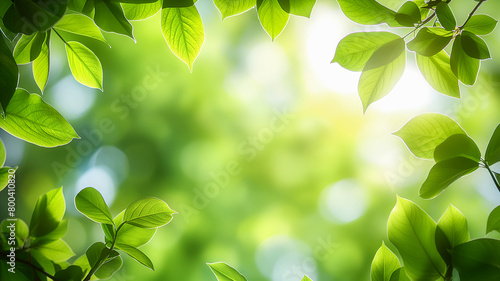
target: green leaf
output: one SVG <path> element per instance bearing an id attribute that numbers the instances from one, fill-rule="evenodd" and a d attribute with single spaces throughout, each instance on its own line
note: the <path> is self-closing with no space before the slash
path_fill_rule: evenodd
<path id="1" fill-rule="evenodd" d="M 255 7 L 256 3 L 256 0 L 214 0 L 214 3 L 221 13 L 222 17 L 222 19 L 243 13 L 249 10 L 254 7 Z"/>
<path id="2" fill-rule="evenodd" d="M 411 281 L 405 271 L 404 267 L 402 267 L 393 272 L 393 273 L 391 276 L 390 281 Z"/>
<path id="3" fill-rule="evenodd" d="M 407 1 L 401 6 L 395 16 L 396 21 L 403 26 L 413 27 L 414 25 L 415 24 L 420 22 L 421 20 L 421 14 L 418 6 L 412 1 Z"/>
<path id="4" fill-rule="evenodd" d="M 167 203 L 157 198 L 151 198 L 140 199 L 135 201 L 128 206 L 125 211 L 123 221 L 128 224 L 143 228 L 154 228 L 163 226 L 170 222 L 173 214 L 177 214 L 174 210 L 170 209 Z"/>
<path id="5" fill-rule="evenodd" d="M 124 11 L 125 17 L 129 20 L 142 20 L 147 19 L 155 15 L 159 12 L 162 7 L 162 1 L 155 1 L 157 2 L 150 3 L 138 4 L 134 4 L 122 3 L 121 5 Z"/>
<path id="6" fill-rule="evenodd" d="M 75 79 L 80 83 L 89 87 L 98 89 L 103 90 L 102 83 L 103 75 L 102 66 L 100 61 L 96 55 L 89 49 L 81 43 L 75 41 L 71 41 L 66 43 L 66 49 L 69 65 L 72 73 Z"/>
<path id="7" fill-rule="evenodd" d="M 365 112 L 370 104 L 380 99 L 389 93 L 400 79 L 404 71 L 406 62 L 406 58 L 404 50 L 404 40 L 400 38 L 390 42 L 374 52 L 366 64 L 361 75 L 358 86 L 358 91 L 363 104 L 363 112 Z M 397 56 L 394 60 L 387 64 L 377 67 L 376 66 L 380 64 L 380 59 L 392 58 L 393 56 Z M 389 48 L 384 48 L 384 46 L 389 46 Z"/>
<path id="8" fill-rule="evenodd" d="M 434 151 L 436 147 L 449 137 L 456 134 L 466 134 L 464 130 L 452 119 L 448 116 L 436 113 L 423 113 L 413 118 L 409 121 L 398 131 L 393 134 L 401 138 L 405 143 L 411 152 L 417 157 L 427 159 L 433 159 L 434 155 Z"/>
<path id="9" fill-rule="evenodd" d="M 97 25 L 104 31 L 111 32 L 124 35 L 129 37 L 135 41 L 133 34 L 133 28 L 132 26 L 125 16 L 122 8 L 119 3 L 113 1 L 107 0 L 94 0 L 95 4 L 95 13 L 94 20 Z"/>
<path id="10" fill-rule="evenodd" d="M 479 37 L 472 33 L 467 31 L 463 31 L 461 39 L 462 46 L 466 54 L 473 58 L 480 59 L 482 60 L 491 58 L 489 50 L 487 45 L 485 41 Z"/>
<path id="11" fill-rule="evenodd" d="M 458 83 L 458 80 L 451 70 L 450 63 L 450 59 L 447 53 L 443 50 L 432 56 L 423 56 L 416 53 L 416 59 L 418 67 L 420 71 L 428 83 L 437 91 L 443 94 L 453 97 L 460 98 L 460 91 Z"/>
<path id="12" fill-rule="evenodd" d="M 94 0 L 73 0 L 68 2 L 68 8 L 72 10 L 83 14 L 88 16 L 92 18 L 94 14 Z"/>
<path id="13" fill-rule="evenodd" d="M 143 228 L 135 226 L 128 224 L 124 224 L 121 228 L 116 239 L 116 244 L 122 244 L 137 248 L 149 242 L 155 234 L 157 230 L 156 228 Z M 114 218 L 114 224 L 118 226 L 122 224 L 125 211 L 123 211 Z"/>
<path id="14" fill-rule="evenodd" d="M 75 265 L 71 265 L 65 269 L 58 271 L 54 276 L 57 280 L 74 281 L 80 281 L 83 279 L 84 275 L 81 267 Z"/>
<path id="15" fill-rule="evenodd" d="M 479 280 L 484 281 L 493 281 L 500 280 L 500 240 L 485 238 L 478 238 L 480 239 L 475 239 L 457 246 L 451 251 L 453 265 L 459 272 L 461 281 L 475 281 Z"/>
<path id="16" fill-rule="evenodd" d="M 316 2 L 316 0 L 278 0 L 280 5 L 284 11 L 290 14 L 301 16 L 309 18 Z"/>
<path id="17" fill-rule="evenodd" d="M 389 239 L 397 248 L 402 257 L 407 275 L 414 281 L 429 281 L 438 279 L 446 273 L 446 265 L 437 250 L 435 240 L 436 223 L 418 206 L 409 200 L 398 197 L 397 203 L 389 216 L 388 225 L 388 235 Z"/>
<path id="18" fill-rule="evenodd" d="M 141 4 L 152 3 L 159 0 L 110 0 L 112 1 L 124 3 L 135 4 Z M 182 0 L 176 0 L 179 1 L 184 1 Z M 170 0 L 166 0 L 164 1 L 168 1 Z M 171 0 L 169 1 L 173 1 L 175 0 Z"/>
<path id="19" fill-rule="evenodd" d="M 42 236 L 38 237 L 32 241 L 33 246 L 34 245 L 40 243 L 44 243 L 46 244 L 52 241 L 57 240 L 61 238 L 66 234 L 68 227 L 68 220 L 62 220 L 57 226 L 54 230 Z"/>
<path id="20" fill-rule="evenodd" d="M 479 60 L 471 57 L 466 53 L 462 45 L 462 35 L 457 35 L 454 42 L 450 59 L 450 65 L 453 72 L 458 79 L 463 83 L 467 85 L 472 85 L 475 83 L 478 73 L 480 64 Z"/>
<path id="21" fill-rule="evenodd" d="M 436 237 L 436 243 L 438 250 L 447 263 L 451 265 L 451 256 L 448 251 L 460 244 L 464 243 L 470 240 L 470 238 L 467 221 L 464 215 L 457 208 L 450 204 L 444 213 L 439 220 L 437 224 Z"/>
<path id="22" fill-rule="evenodd" d="M 40 96 L 36 94 L 30 94 L 23 89 L 17 89 L 7 108 L 5 120 L 0 118 L 0 127 L 14 136 L 39 146 L 48 147 L 53 147 L 69 143 L 74 138 L 79 138 L 79 137 L 69 123 L 53 108 L 42 100 Z"/>
<path id="23" fill-rule="evenodd" d="M 13 41 L 18 34 L 17 32 L 13 32 L 9 30 L 4 26 L 3 22 L 3 18 L 8 9 L 12 6 L 12 1 L 0 1 L 0 27 L 1 31 L 8 40 Z"/>
<path id="24" fill-rule="evenodd" d="M 435 148 L 434 154 L 434 158 L 436 162 L 438 162 L 449 159 L 457 157 L 463 157 L 468 158 L 476 162 L 479 162 L 481 158 L 481 154 L 479 149 L 476 144 L 471 138 L 466 135 L 462 134 L 457 134 L 449 137 L 442 143 Z"/>
<path id="25" fill-rule="evenodd" d="M 341 40 L 338 45 L 332 63 L 337 62 L 343 67 L 352 71 L 362 71 L 368 61 L 377 50 L 381 47 L 400 38 L 398 35 L 388 32 L 356 32 L 348 35 Z"/>
<path id="26" fill-rule="evenodd" d="M 207 263 L 207 264 L 210 268 L 219 281 L 246 281 L 247 279 L 240 273 L 235 269 L 227 264 L 222 262 L 218 262 L 216 263 Z"/>
<path id="27" fill-rule="evenodd" d="M 473 15 L 468 22 L 464 25 L 464 30 L 471 32 L 477 35 L 486 35 L 492 32 L 495 28 L 498 21 L 491 17 L 487 15 Z"/>
<path id="28" fill-rule="evenodd" d="M 91 187 L 87 187 L 78 193 L 75 198 L 75 205 L 78 211 L 79 211 L 87 217 L 92 220 L 99 223 L 109 224 L 113 224 L 113 219 L 111 215 L 110 211 L 103 198 L 101 194 L 95 189 Z"/>
<path id="29" fill-rule="evenodd" d="M 4 25 L 11 31 L 17 33 L 31 34 L 37 31 L 46 31 L 52 27 L 64 14 L 66 10 L 67 0 L 55 1 L 17 0 L 13 1 L 13 5 L 8 9 L 3 18 Z"/>
<path id="30" fill-rule="evenodd" d="M 377 251 L 371 265 L 371 281 L 390 281 L 391 276 L 393 272 L 400 268 L 401 266 L 397 257 L 391 250 L 387 248 L 383 241 L 381 246 Z"/>
<path id="31" fill-rule="evenodd" d="M 18 66 L 13 56 L 11 51 L 5 43 L 5 42 L 2 38 L 0 41 L 0 88 L 2 89 L 2 93 L 0 96 L 0 100 L 1 108 L 4 113 L 13 95 L 16 90 L 19 78 Z M 2 115 L 5 116 L 5 113 Z"/>
<path id="32" fill-rule="evenodd" d="M 60 188 L 52 190 L 46 193 L 39 197 L 37 201 L 31 218 L 30 227 L 30 236 L 38 237 L 43 236 L 51 232 L 56 229 L 63 217 L 65 212 L 65 202 L 61 186 Z"/>
<path id="33" fill-rule="evenodd" d="M 123 263 L 121 256 L 117 256 L 117 257 L 107 261 L 96 271 L 95 276 L 100 279 L 107 279 L 111 277 L 114 273 L 120 269 Z"/>
<path id="34" fill-rule="evenodd" d="M 24 35 L 20 38 L 15 47 L 13 52 L 15 60 L 17 64 L 26 64 L 31 62 L 36 59 L 39 55 L 46 37 L 46 32 L 38 32 L 31 35 Z"/>
<path id="35" fill-rule="evenodd" d="M 305 274 L 301 280 L 302 281 L 312 281 L 312 279 L 311 279 L 307 276 Z"/>
<path id="36" fill-rule="evenodd" d="M 161 14 L 161 26 L 164 37 L 171 51 L 189 67 L 190 71 L 192 71 L 193 64 L 199 54 L 204 41 L 204 30 L 202 21 L 197 9 L 194 5 L 193 6 L 181 8 L 163 8 Z"/>
<path id="37" fill-rule="evenodd" d="M 88 262 L 88 263 L 91 268 L 95 266 L 99 261 L 104 259 L 105 256 L 109 250 L 102 242 L 94 242 L 86 251 L 86 255 Z"/>
<path id="38" fill-rule="evenodd" d="M 163 3 L 162 8 L 186 8 L 194 5 L 197 1 L 198 0 L 163 0 Z"/>
<path id="39" fill-rule="evenodd" d="M 338 2 L 342 11 L 348 18 L 357 23 L 367 25 L 373 25 L 377 24 L 386 23 L 392 27 L 400 26 L 398 22 L 395 19 L 396 12 L 382 5 L 374 0 L 339 0 Z"/>
<path id="40" fill-rule="evenodd" d="M 287 25 L 289 17 L 289 14 L 283 10 L 277 0 L 257 0 L 257 9 L 260 23 L 264 29 L 273 40 L 279 36 Z"/>
<path id="41" fill-rule="evenodd" d="M 3 167 L 5 163 L 6 159 L 6 152 L 5 147 L 1 139 L 0 140 L 0 167 Z"/>
<path id="42" fill-rule="evenodd" d="M 489 165 L 492 165 L 500 161 L 500 125 L 498 125 L 489 141 L 486 151 L 485 155 L 485 159 Z"/>
<path id="43" fill-rule="evenodd" d="M 53 261 L 58 262 L 66 261 L 74 255 L 73 251 L 70 248 L 62 239 L 60 239 L 50 243 L 38 245 L 32 248 L 32 251 L 35 251 L 40 254 Z"/>
<path id="44" fill-rule="evenodd" d="M 439 27 L 425 27 L 420 30 L 415 38 L 407 44 L 408 49 L 417 53 L 424 56 L 432 56 L 438 53 L 446 47 L 451 40 L 453 36 L 453 32 L 444 29 Z"/>
<path id="45" fill-rule="evenodd" d="M 487 221 L 487 225 L 486 234 L 490 233 L 491 231 L 495 231 L 500 232 L 500 205 L 499 205 L 492 210 L 488 217 Z"/>
<path id="46" fill-rule="evenodd" d="M 138 262 L 154 271 L 154 267 L 152 261 L 143 252 L 138 249 L 137 248 L 122 244 L 116 244 L 117 248 L 123 251 Z"/>
<path id="47" fill-rule="evenodd" d="M 447 2 L 441 2 L 436 5 L 436 10 L 435 8 L 436 15 L 441 25 L 442 26 L 447 30 L 451 31 L 455 29 L 456 25 L 456 20 L 454 15 Z"/>
<path id="48" fill-rule="evenodd" d="M 48 80 L 50 65 L 50 29 L 46 36 L 39 55 L 33 62 L 33 74 L 35 81 L 37 85 L 43 94 L 43 92 Z"/>
<path id="49" fill-rule="evenodd" d="M 8 167 L 4 167 L 0 168 L 0 191 L 1 191 L 8 185 L 9 181 L 17 169 L 17 167 L 12 168 Z M 14 173 L 11 173 L 13 169 Z"/>
<path id="50" fill-rule="evenodd" d="M 439 194 L 452 183 L 458 179 L 474 171 L 479 167 L 479 163 L 468 158 L 460 157 L 456 157 L 450 159 L 444 160 L 435 164 L 431 169 L 428 176 L 419 191 L 419 196 L 425 199 L 430 199 L 435 197 Z"/>
<path id="51" fill-rule="evenodd" d="M 15 234 L 17 245 L 15 246 L 19 247 L 23 247 L 22 246 L 29 235 L 29 230 L 27 225 L 22 219 L 18 218 L 11 218 L 7 219 L 7 218 L 1 222 L 0 227 L 2 233 L 7 235 L 10 236 L 11 230 L 15 228 Z"/>
<path id="52" fill-rule="evenodd" d="M 92 19 L 82 14 L 66 14 L 54 27 L 55 29 L 60 30 L 79 35 L 94 39 L 102 42 L 108 44 L 106 40 L 101 32 Z"/>

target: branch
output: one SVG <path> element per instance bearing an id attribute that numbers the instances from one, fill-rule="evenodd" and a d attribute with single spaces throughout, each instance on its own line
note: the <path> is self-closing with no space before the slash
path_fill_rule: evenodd
<path id="1" fill-rule="evenodd" d="M 435 12 L 433 13 L 423 21 L 415 27 L 414 28 L 413 30 L 401 38 L 403 38 L 403 39 L 407 37 L 409 35 L 414 32 L 418 29 L 422 27 L 422 26 L 426 24 L 436 16 L 436 14 Z"/>
<path id="2" fill-rule="evenodd" d="M 484 2 L 488 0 L 479 0 L 478 4 L 475 7 L 471 12 L 466 20 L 463 24 L 463 25 L 459 27 L 460 30 L 463 29 L 463 28 L 475 13 L 482 4 Z"/>
<path id="3" fill-rule="evenodd" d="M 490 175 L 498 190 L 500 191 L 500 184 L 497 180 L 493 172 L 490 168 L 486 161 L 484 161 L 484 166 L 488 171 Z"/>
<path id="4" fill-rule="evenodd" d="M 43 269 L 35 265 L 28 261 L 23 260 L 18 258 L 16 258 L 16 261 L 18 261 L 24 264 L 29 266 L 33 269 L 41 273 L 47 277 L 48 277 L 55 281 L 59 281 L 54 276 L 48 273 Z M 5 259 L 3 253 L 0 258 L 3 259 Z"/>

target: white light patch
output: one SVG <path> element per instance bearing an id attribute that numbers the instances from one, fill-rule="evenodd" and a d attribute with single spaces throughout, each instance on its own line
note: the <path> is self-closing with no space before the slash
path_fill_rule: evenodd
<path id="1" fill-rule="evenodd" d="M 261 43 L 252 48 L 245 62 L 249 75 L 257 82 L 263 85 L 271 85 L 281 83 L 281 81 L 284 77 L 289 67 L 287 59 L 282 48 L 277 44 L 269 42 L 270 43 Z"/>
<path id="2" fill-rule="evenodd" d="M 48 96 L 49 103 L 53 106 L 67 119 L 76 119 L 83 116 L 92 106 L 94 104 L 96 97 L 96 91 L 82 85 L 75 81 L 72 76 L 67 76 L 60 80 L 56 85 L 49 89 L 50 93 Z"/>
<path id="3" fill-rule="evenodd" d="M 95 152 L 90 161 L 90 165 L 96 167 L 105 167 L 112 171 L 115 178 L 118 183 L 122 182 L 128 174 L 129 168 L 129 162 L 127 157 L 121 150 L 114 146 L 105 146 L 100 148 Z"/>
<path id="4" fill-rule="evenodd" d="M 319 209 L 321 214 L 327 219 L 335 223 L 346 223 L 351 222 L 359 218 L 365 212 L 367 205 L 366 193 L 358 183 L 351 179 L 347 179 L 328 186 L 322 191 L 319 200 Z"/>
<path id="5" fill-rule="evenodd" d="M 99 191 L 103 197 L 109 207 L 113 203 L 116 193 L 116 186 L 115 181 L 112 176 L 106 168 L 100 167 L 96 167 L 88 170 L 78 179 L 75 190 L 75 194 L 87 187 L 92 187 Z"/>

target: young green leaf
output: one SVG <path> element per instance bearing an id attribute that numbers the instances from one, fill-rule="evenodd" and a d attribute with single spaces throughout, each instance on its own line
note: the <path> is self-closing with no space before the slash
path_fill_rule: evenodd
<path id="1" fill-rule="evenodd" d="M 415 24 L 420 22 L 421 20 L 421 14 L 418 6 L 412 1 L 406 1 L 399 9 L 395 16 L 396 21 L 403 26 L 413 27 L 414 25 Z"/>
<path id="2" fill-rule="evenodd" d="M 409 200 L 398 197 L 397 203 L 389 216 L 388 225 L 388 235 L 389 239 L 397 248 L 402 257 L 407 275 L 414 281 L 424 281 L 435 280 L 444 275 L 446 271 L 446 265 L 436 248 L 435 238 L 436 224 L 429 215 L 422 210 L 419 206 Z"/>
<path id="3" fill-rule="evenodd" d="M 466 53 L 462 45 L 462 35 L 457 35 L 454 42 L 450 59 L 450 64 L 452 71 L 459 80 L 463 83 L 467 85 L 472 85 L 475 83 L 478 73 L 480 64 L 479 60 L 471 57 Z"/>
<path id="4" fill-rule="evenodd" d="M 316 0 L 278 0 L 280 5 L 284 11 L 290 14 L 301 16 L 309 18 L 316 2 Z"/>
<path id="5" fill-rule="evenodd" d="M 401 25 L 395 20 L 396 12 L 390 9 L 374 0 L 339 0 L 338 2 L 342 11 L 348 18 L 357 23 L 367 25 L 373 25 L 377 24 L 386 23 L 392 27 L 396 27 Z"/>
<path id="6" fill-rule="evenodd" d="M 43 94 L 43 92 L 48 80 L 50 65 L 50 29 L 46 36 L 39 55 L 33 62 L 32 69 L 33 67 L 33 74 L 35 81 L 37 85 Z"/>
<path id="7" fill-rule="evenodd" d="M 491 231 L 495 231 L 500 232 L 500 205 L 499 205 L 492 210 L 488 217 L 487 221 L 487 225 L 486 234 L 490 233 Z"/>
<path id="8" fill-rule="evenodd" d="M 435 148 L 434 155 L 434 160 L 437 162 L 457 157 L 463 157 L 468 158 L 476 162 L 479 162 L 481 158 L 481 154 L 479 149 L 476 144 L 471 138 L 466 135 L 462 134 L 457 134 L 451 136 Z"/>
<path id="9" fill-rule="evenodd" d="M 124 11 L 125 16 L 129 21 L 136 20 L 142 20 L 147 19 L 155 15 L 159 12 L 162 7 L 162 1 L 155 1 L 157 2 L 149 3 L 138 4 L 120 3 Z"/>
<path id="10" fill-rule="evenodd" d="M 289 14 L 283 10 L 277 0 L 257 0 L 257 9 L 260 23 L 264 29 L 273 40 L 279 36 L 282 32 L 287 24 L 289 19 Z"/>
<path id="11" fill-rule="evenodd" d="M 468 158 L 460 157 L 456 157 L 450 159 L 444 160 L 435 164 L 431 169 L 427 177 L 419 191 L 419 196 L 425 199 L 430 199 L 435 197 L 439 194 L 452 183 L 458 179 L 474 171 L 479 167 L 479 163 Z"/>
<path id="12" fill-rule="evenodd" d="M 66 49 L 69 65 L 72 73 L 75 79 L 80 83 L 89 87 L 98 89 L 103 90 L 102 83 L 103 75 L 102 66 L 100 61 L 96 55 L 89 49 L 81 43 L 75 41 L 71 41 L 66 43 Z"/>
<path id="13" fill-rule="evenodd" d="M 398 40 L 399 36 L 393 33 L 387 32 L 356 32 L 348 35 L 341 40 L 338 45 L 332 63 L 336 62 L 346 69 L 353 71 L 362 71 L 367 62 L 378 49 L 390 42 Z"/>
<path id="14" fill-rule="evenodd" d="M 249 10 L 254 7 L 255 7 L 256 3 L 256 0 L 214 0 L 214 3 L 219 10 L 222 16 L 222 19 L 243 13 Z"/>
<path id="15" fill-rule="evenodd" d="M 306 275 L 305 274 L 301 280 L 302 281 L 312 281 L 312 279 L 311 279 Z"/>
<path id="16" fill-rule="evenodd" d="M 0 168 L 0 191 L 2 191 L 8 184 L 12 176 L 12 170 L 15 172 L 17 169 L 17 167 L 12 168 L 10 167 L 4 167 Z"/>
<path id="17" fill-rule="evenodd" d="M 406 58 L 404 50 L 404 40 L 400 38 L 392 42 L 390 42 L 391 48 L 380 48 L 379 50 L 375 51 L 366 64 L 361 75 L 358 86 L 358 91 L 363 104 L 363 112 L 365 112 L 370 104 L 380 99 L 389 93 L 400 79 L 404 71 L 406 62 Z M 376 66 L 380 64 L 380 58 L 390 58 L 394 55 L 397 56 L 395 59 L 387 64 L 377 67 Z M 387 54 L 391 51 L 392 55 Z M 395 42 L 397 44 L 391 44 Z"/>
<path id="18" fill-rule="evenodd" d="M 500 125 L 498 125 L 489 141 L 486 151 L 485 155 L 485 159 L 489 165 L 492 165 L 500 161 Z"/>
<path id="19" fill-rule="evenodd" d="M 404 267 L 402 267 L 393 272 L 390 278 L 390 281 L 411 281 L 405 271 Z"/>
<path id="20" fill-rule="evenodd" d="M 5 112 L 8 105 L 16 89 L 18 82 L 19 76 L 18 67 L 10 49 L 8 47 L 2 38 L 0 41 L 0 89 L 2 89 L 2 93 L 0 96 L 0 103 L 3 113 L 4 111 L 3 117 L 5 117 Z"/>
<path id="21" fill-rule="evenodd" d="M 500 280 L 500 240 L 487 238 L 479 238 L 459 245 L 452 249 L 451 253 L 453 262 L 453 266 L 459 271 L 461 281 L 475 281 L 479 280 L 484 281 L 493 281 Z"/>
<path id="22" fill-rule="evenodd" d="M 477 35 L 486 35 L 492 32 L 495 28 L 498 21 L 491 17 L 487 15 L 473 15 L 468 22 L 464 25 L 464 30 L 468 31 Z"/>
<path id="23" fill-rule="evenodd" d="M 95 4 L 95 13 L 94 20 L 97 25 L 100 28 L 105 31 L 125 35 L 129 37 L 135 41 L 133 34 L 133 28 L 132 26 L 125 16 L 122 8 L 119 3 L 109 0 L 94 0 Z"/>
<path id="24" fill-rule="evenodd" d="M 202 20 L 195 5 L 189 7 L 173 8 L 163 8 L 161 12 L 161 26 L 164 37 L 171 51 L 189 67 L 190 71 L 192 71 L 193 64 L 199 54 L 204 41 L 204 30 Z"/>
<path id="25" fill-rule="evenodd" d="M 387 248 L 383 241 L 381 246 L 377 251 L 371 265 L 371 281 L 390 281 L 391 276 L 393 272 L 400 268 L 400 263 L 397 257 L 391 250 Z"/>
<path id="26" fill-rule="evenodd" d="M 207 264 L 210 268 L 219 281 L 246 281 L 247 279 L 240 273 L 234 268 L 223 262 L 219 262 L 215 263 L 207 263 Z"/>
<path id="27" fill-rule="evenodd" d="M 461 42 L 463 49 L 467 55 L 473 58 L 480 59 L 482 60 L 491 58 L 489 50 L 487 45 L 485 41 L 476 35 L 472 33 L 467 31 L 462 32 Z"/>
<path id="28" fill-rule="evenodd" d="M 437 224 L 436 237 L 436 243 L 438 250 L 447 263 L 447 264 L 451 264 L 451 257 L 448 251 L 460 244 L 464 243 L 470 240 L 470 236 L 468 228 L 467 221 L 464 215 L 457 208 L 450 204 L 444 213 L 439 220 Z"/>
<path id="29" fill-rule="evenodd" d="M 435 8 L 436 15 L 441 25 L 442 26 L 447 30 L 451 31 L 455 29 L 456 25 L 456 20 L 454 15 L 447 2 L 441 2 L 436 5 L 436 10 Z"/>
<path id="30" fill-rule="evenodd" d="M 63 217 L 65 212 L 65 202 L 61 186 L 60 188 L 52 190 L 46 193 L 39 197 L 37 201 L 31 218 L 30 227 L 30 236 L 38 237 L 43 236 L 51 232 L 56 229 Z"/>
<path id="31" fill-rule="evenodd" d="M 123 219 L 124 223 L 143 228 L 153 228 L 160 227 L 169 223 L 172 219 L 172 215 L 177 213 L 174 210 L 170 209 L 167 203 L 157 198 L 149 197 L 151 198 L 140 199 L 135 201 L 128 206 L 125 211 Z"/>
<path id="32" fill-rule="evenodd" d="M 13 52 L 15 60 L 17 64 L 26 64 L 31 62 L 36 59 L 39 55 L 46 37 L 46 32 L 38 32 L 31 35 L 24 35 L 20 38 L 15 47 Z"/>
<path id="33" fill-rule="evenodd" d="M 55 29 L 64 31 L 83 36 L 97 40 L 102 42 L 108 44 L 106 40 L 101 32 L 92 19 L 82 14 L 66 14 L 54 27 Z"/>
<path id="34" fill-rule="evenodd" d="M 417 157 L 427 159 L 433 159 L 434 155 L 434 151 L 436 147 L 449 137 L 456 134 L 466 134 L 464 130 L 452 119 L 448 116 L 436 113 L 423 113 L 413 118 L 409 121 L 398 131 L 393 134 L 401 138 L 405 143 L 411 152 Z"/>
<path id="35" fill-rule="evenodd" d="M 103 198 L 101 194 L 95 189 L 91 187 L 87 187 L 78 193 L 75 198 L 75 205 L 78 211 L 79 211 L 87 217 L 92 220 L 99 223 L 109 224 L 113 224 L 113 219 L 111 215 L 110 211 Z"/>
<path id="36" fill-rule="evenodd" d="M 128 224 L 124 224 L 119 231 L 116 239 L 116 243 L 119 244 L 126 245 L 137 248 L 149 242 L 155 234 L 157 230 L 156 228 L 143 228 Z M 122 224 L 125 211 L 123 211 L 113 219 L 114 223 L 118 226 Z"/>
<path id="37" fill-rule="evenodd" d="M 436 54 L 445 48 L 451 40 L 453 36 L 453 32 L 444 29 L 439 27 L 425 27 L 420 30 L 415 38 L 407 44 L 408 49 L 417 53 L 423 56 L 432 56 Z"/>
<path id="38" fill-rule="evenodd" d="M 115 244 L 118 249 L 123 251 L 138 262 L 154 271 L 154 267 L 152 261 L 143 252 L 138 249 L 134 247 L 122 244 Z"/>
<path id="39" fill-rule="evenodd" d="M 453 97 L 460 98 L 460 91 L 458 83 L 458 80 L 451 70 L 450 63 L 450 59 L 447 53 L 443 50 L 432 56 L 423 56 L 416 53 L 416 61 L 419 69 L 422 74 L 428 83 L 437 91 L 443 94 Z"/>
<path id="40" fill-rule="evenodd" d="M 32 251 L 36 252 L 55 262 L 60 262 L 65 261 L 75 255 L 74 253 L 68 245 L 68 244 L 61 239 L 59 239 L 50 243 L 37 245 L 32 248 Z"/>
<path id="41" fill-rule="evenodd" d="M 45 147 L 53 147 L 69 143 L 74 138 L 79 138 L 79 137 L 69 123 L 53 108 L 42 100 L 40 96 L 35 94 L 29 94 L 25 89 L 17 89 L 6 110 L 6 115 L 5 119 L 0 119 L 0 127 L 12 135 L 31 143 Z"/>
<path id="42" fill-rule="evenodd" d="M 123 261 L 121 256 L 116 256 L 116 257 L 112 259 L 107 261 L 95 272 L 95 276 L 100 279 L 107 279 L 111 277 L 114 273 L 120 269 L 123 264 Z"/>
<path id="43" fill-rule="evenodd" d="M 2 233 L 10 236 L 11 232 L 12 234 L 12 229 L 15 229 L 15 236 L 17 244 L 16 246 L 21 247 L 24 243 L 24 241 L 28 238 L 29 234 L 29 230 L 27 225 L 22 219 L 18 218 L 9 218 L 11 219 L 15 219 L 15 221 L 9 220 L 10 219 L 5 219 L 1 222 L 0 227 Z M 11 227 L 14 226 L 14 228 Z"/>

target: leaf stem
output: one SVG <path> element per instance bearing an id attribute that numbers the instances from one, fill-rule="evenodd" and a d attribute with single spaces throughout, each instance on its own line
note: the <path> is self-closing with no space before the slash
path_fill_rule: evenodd
<path id="1" fill-rule="evenodd" d="M 490 168 L 487 162 L 483 160 L 484 166 L 488 171 L 490 175 L 498 190 L 500 191 L 500 184 L 497 180 L 493 172 Z"/>
<path id="2" fill-rule="evenodd" d="M 466 20 L 463 24 L 463 25 L 459 27 L 459 30 L 462 30 L 463 28 L 468 22 L 478 9 L 482 4 L 482 3 L 486 1 L 487 0 L 479 0 L 479 1 L 475 7 L 471 12 Z"/>
<path id="3" fill-rule="evenodd" d="M 426 24 L 436 16 L 436 14 L 434 11 L 432 14 L 419 24 L 411 31 L 401 38 L 405 38 L 420 28 L 424 25 Z"/>
<path id="4" fill-rule="evenodd" d="M 104 256 L 104 257 L 101 256 L 99 261 L 93 266 L 83 281 L 89 281 L 91 278 L 95 273 L 104 263 L 114 249 L 114 248 L 118 234 L 118 232 L 122 227 L 124 224 L 123 222 L 117 229 L 115 232 L 115 233 L 112 244 L 105 255 Z"/>

